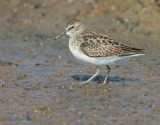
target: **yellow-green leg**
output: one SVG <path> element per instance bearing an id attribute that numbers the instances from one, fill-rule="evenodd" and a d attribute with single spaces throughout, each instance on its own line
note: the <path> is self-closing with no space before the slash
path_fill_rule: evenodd
<path id="1" fill-rule="evenodd" d="M 78 84 L 85 84 L 83 85 L 87 84 L 98 75 L 99 75 L 99 69 L 100 68 L 96 67 L 96 73 L 90 78 L 86 81 Z"/>
<path id="2" fill-rule="evenodd" d="M 105 78 L 103 84 L 106 84 L 108 78 L 111 68 L 107 65 L 106 64 L 107 69 L 107 73 Z"/>

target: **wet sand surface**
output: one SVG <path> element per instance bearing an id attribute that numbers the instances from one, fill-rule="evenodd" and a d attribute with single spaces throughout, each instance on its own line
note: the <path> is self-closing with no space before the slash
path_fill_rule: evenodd
<path id="1" fill-rule="evenodd" d="M 4 125 L 39 124 L 43 124 L 50 125 L 55 124 L 59 125 L 64 124 L 79 125 L 83 124 L 94 125 L 100 124 L 115 125 L 140 125 L 144 124 L 153 125 L 160 125 L 160 41 L 159 39 L 160 27 L 156 19 L 160 19 L 156 14 L 160 11 L 159 3 L 154 3 L 142 2 L 140 3 L 132 1 L 127 6 L 135 6 L 128 9 L 124 4 L 123 9 L 118 8 L 121 3 L 108 2 L 107 6 L 114 5 L 107 9 L 96 9 L 106 3 L 99 1 L 90 1 L 86 2 L 82 1 L 75 2 L 71 1 L 64 2 L 54 1 L 50 2 L 36 1 L 28 1 L 30 2 L 16 0 L 15 2 L 1 2 L 1 10 L 5 8 L 6 14 L 0 13 L 2 17 L 0 24 L 1 29 L 0 32 L 0 93 L 0 124 Z M 69 51 L 68 44 L 68 38 L 67 36 L 55 41 L 53 39 L 58 33 L 62 32 L 67 21 L 73 18 L 78 18 L 87 22 L 91 28 L 100 32 L 108 34 L 116 40 L 133 46 L 145 49 L 147 55 L 128 59 L 117 62 L 110 67 L 112 68 L 107 85 L 101 84 L 105 77 L 106 71 L 105 67 L 100 67 L 100 75 L 86 85 L 81 85 L 75 84 L 86 80 L 95 73 L 95 67 L 91 65 L 77 62 Z M 143 18 L 140 18 L 142 8 L 146 8 Z M 126 14 L 134 16 L 130 19 L 125 17 Z M 116 8 L 121 10 L 117 15 Z M 135 10 L 140 15 L 134 15 L 134 14 Z M 150 9 L 154 13 L 147 13 Z M 65 9 L 62 11 L 59 6 Z M 83 6 L 83 11 L 79 8 Z M 62 17 L 57 16 L 57 14 L 62 15 Z M 65 8 L 67 5 L 71 8 Z M 97 19 L 96 15 L 100 16 Z"/>

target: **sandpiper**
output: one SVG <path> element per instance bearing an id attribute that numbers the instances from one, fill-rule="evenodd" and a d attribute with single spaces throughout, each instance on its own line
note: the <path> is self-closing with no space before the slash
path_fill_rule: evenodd
<path id="1" fill-rule="evenodd" d="M 65 31 L 56 37 L 55 40 L 64 35 L 68 35 L 70 36 L 69 43 L 69 48 L 74 57 L 81 61 L 86 62 L 92 64 L 96 66 L 96 73 L 90 78 L 86 81 L 79 84 L 86 84 L 88 83 L 99 74 L 99 66 L 104 65 L 107 67 L 107 74 L 104 80 L 103 84 L 106 84 L 107 79 L 111 69 L 109 66 L 109 65 L 118 60 L 125 59 L 131 57 L 144 55 L 143 50 L 143 49 L 132 47 L 122 43 L 118 42 L 114 40 L 110 37 L 104 34 L 101 34 L 97 32 L 91 30 L 87 28 L 85 24 L 81 21 L 76 19 L 72 19 L 72 20 L 68 22 L 66 26 Z"/>

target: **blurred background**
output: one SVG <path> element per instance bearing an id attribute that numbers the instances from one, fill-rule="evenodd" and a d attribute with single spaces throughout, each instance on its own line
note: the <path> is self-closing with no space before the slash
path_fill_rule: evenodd
<path id="1" fill-rule="evenodd" d="M 144 124 L 151 124 L 158 125 L 160 118 L 160 89 L 159 85 L 160 77 L 160 0 L 0 0 L 0 89 L 0 124 L 26 124 L 77 124 L 88 124 L 92 125 L 101 124 L 129 124 L 133 125 Z M 86 22 L 89 28 L 99 32 L 107 34 L 117 41 L 133 46 L 144 49 L 146 54 L 144 57 L 133 58 L 119 62 L 112 66 L 112 70 L 109 79 L 109 84 L 106 86 L 99 84 L 104 79 L 106 70 L 103 66 L 101 69 L 101 74 L 89 84 L 85 86 L 81 86 L 73 84 L 87 79 L 96 72 L 94 67 L 87 64 L 79 64 L 70 53 L 68 47 L 68 36 L 64 36 L 56 41 L 53 40 L 55 36 L 64 31 L 65 26 L 68 21 L 75 18 Z"/>
<path id="2" fill-rule="evenodd" d="M 44 0 L 46 1 L 40 0 L 8 0 L 4 1 L 1 1 L 0 7 L 1 9 L 0 13 L 1 19 L 0 21 L 1 31 L 7 30 L 14 31 L 29 30 L 33 31 L 33 29 L 50 33 L 55 33 L 62 30 L 67 22 L 72 19 L 75 18 L 83 20 L 84 22 L 88 22 L 90 26 L 95 28 L 101 31 L 112 34 L 114 31 L 114 34 L 119 33 L 136 33 L 147 36 L 154 35 L 158 35 L 160 26 L 159 24 L 160 16 L 160 1 L 158 0 L 111 0 L 104 1 L 102 0 Z"/>

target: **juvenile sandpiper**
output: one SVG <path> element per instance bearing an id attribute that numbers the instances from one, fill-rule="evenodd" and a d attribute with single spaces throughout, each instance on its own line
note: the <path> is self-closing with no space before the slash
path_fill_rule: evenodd
<path id="1" fill-rule="evenodd" d="M 79 84 L 86 84 L 88 83 L 99 74 L 99 69 L 98 67 L 102 65 L 106 66 L 108 70 L 105 78 L 103 82 L 103 84 L 106 84 L 107 80 L 109 74 L 111 69 L 109 66 L 109 64 L 111 64 L 118 60 L 129 58 L 131 57 L 145 55 L 143 49 L 132 47 L 122 43 L 118 42 L 114 40 L 110 37 L 104 34 L 99 33 L 91 30 L 87 28 L 85 24 L 81 21 L 76 19 L 72 19 L 72 20 L 68 22 L 66 26 L 65 31 L 56 37 L 55 40 L 62 36 L 67 35 L 71 36 L 70 37 L 69 42 L 69 48 L 74 57 L 79 60 L 85 62 L 92 64 L 96 66 L 96 73 L 90 78 L 86 81 Z"/>

